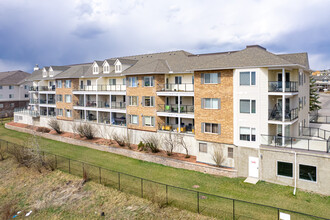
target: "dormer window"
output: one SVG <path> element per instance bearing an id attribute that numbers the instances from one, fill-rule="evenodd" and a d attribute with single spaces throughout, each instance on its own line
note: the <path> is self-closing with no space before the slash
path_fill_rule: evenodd
<path id="1" fill-rule="evenodd" d="M 105 73 L 109 73 L 110 71 L 109 65 L 107 64 L 103 66 L 103 72 Z"/>
<path id="2" fill-rule="evenodd" d="M 43 69 L 43 77 L 47 77 L 47 73 L 46 69 Z"/>
<path id="3" fill-rule="evenodd" d="M 122 65 L 120 64 L 116 64 L 115 67 L 115 72 L 117 73 L 122 72 Z"/>
<path id="4" fill-rule="evenodd" d="M 99 67 L 95 65 L 93 68 L 93 74 L 98 74 L 99 72 Z"/>
<path id="5" fill-rule="evenodd" d="M 49 76 L 52 77 L 54 76 L 54 72 L 52 68 L 50 68 L 49 71 Z"/>

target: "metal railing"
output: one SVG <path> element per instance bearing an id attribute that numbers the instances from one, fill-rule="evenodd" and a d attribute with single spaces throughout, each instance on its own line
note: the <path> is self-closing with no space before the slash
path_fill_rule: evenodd
<path id="1" fill-rule="evenodd" d="M 318 140 L 305 138 L 291 137 L 276 135 L 269 135 L 261 134 L 261 142 L 260 140 L 261 145 L 271 146 L 275 147 L 284 148 L 296 149 L 299 150 L 316 151 L 329 153 L 329 140 Z"/>
<path id="2" fill-rule="evenodd" d="M 157 88 L 156 88 L 158 92 L 162 91 L 166 91 L 166 92 L 170 91 L 183 92 L 193 92 L 194 90 L 194 84 L 190 83 L 176 84 L 170 83 L 168 84 L 157 84 Z"/>
<path id="3" fill-rule="evenodd" d="M 30 104 L 39 104 L 39 99 L 30 99 Z"/>
<path id="4" fill-rule="evenodd" d="M 302 135 L 304 136 L 315 137 L 320 138 L 325 140 L 329 140 L 330 136 L 330 131 L 318 128 L 310 127 L 303 127 L 302 130 Z"/>
<path id="5" fill-rule="evenodd" d="M 15 108 L 14 111 L 14 113 L 17 113 L 27 115 L 34 117 L 39 117 L 40 115 L 38 111 L 28 109 L 22 108 Z"/>
<path id="6" fill-rule="evenodd" d="M 38 91 L 38 86 L 30 86 L 29 91 Z"/>
<path id="7" fill-rule="evenodd" d="M 55 85 L 51 86 L 39 86 L 38 90 L 41 91 L 55 91 L 56 89 Z"/>
<path id="8" fill-rule="evenodd" d="M 313 123 L 329 124 L 330 124 L 330 116 L 326 116 L 314 115 L 310 115 L 310 122 Z"/>
<path id="9" fill-rule="evenodd" d="M 282 212 L 290 215 L 291 219 L 316 219 L 329 220 L 325 218 L 278 207 L 251 202 L 238 199 L 221 196 L 167 184 L 152 180 L 117 171 L 88 163 L 84 161 L 76 160 L 63 156 L 43 151 L 39 151 L 44 160 L 53 164 L 56 169 L 81 177 L 86 177 L 91 181 L 110 187 L 118 189 L 120 191 L 151 200 L 156 199 L 164 205 L 173 206 L 182 209 L 184 209 L 204 215 L 222 219 L 280 219 L 280 213 Z M 0 147 L 5 149 L 8 153 L 12 152 L 16 148 L 24 148 L 23 146 L 0 139 Z"/>
<path id="10" fill-rule="evenodd" d="M 159 104 L 158 107 L 157 111 L 159 112 L 163 112 L 178 113 L 194 113 L 194 106 L 192 105 L 180 105 L 180 107 L 176 104 L 171 105 L 173 104 L 167 105 Z"/>
<path id="11" fill-rule="evenodd" d="M 286 121 L 290 121 L 294 120 L 298 118 L 298 108 L 295 108 L 288 111 L 286 109 L 285 114 L 285 119 Z M 273 120 L 282 121 L 282 112 L 281 110 L 277 110 L 271 109 L 273 110 L 269 110 L 269 120 Z"/>
<path id="12" fill-rule="evenodd" d="M 74 103 L 74 106 L 77 106 L 84 107 L 84 102 L 82 101 L 83 102 L 79 102 L 81 101 Z"/>
<path id="13" fill-rule="evenodd" d="M 111 108 L 114 109 L 125 109 L 126 107 L 126 103 L 124 102 L 111 102 Z"/>
<path id="14" fill-rule="evenodd" d="M 179 132 L 179 128 L 178 124 L 169 124 L 163 123 L 165 124 L 159 124 L 158 126 L 158 130 L 163 131 L 170 131 L 168 132 L 172 131 L 182 133 L 186 133 L 187 132 L 194 133 L 195 131 L 194 126 L 191 122 L 191 124 L 184 125 L 180 126 L 180 132 Z"/>
<path id="15" fill-rule="evenodd" d="M 79 91 L 125 91 L 126 89 L 126 85 L 121 85 L 123 84 L 114 85 L 103 84 L 99 85 L 80 85 L 78 88 Z"/>
<path id="16" fill-rule="evenodd" d="M 269 81 L 268 84 L 268 91 L 271 92 L 283 92 L 283 82 L 281 81 Z M 298 88 L 297 83 L 296 81 L 288 81 L 290 82 L 285 82 L 285 92 L 298 92 Z"/>

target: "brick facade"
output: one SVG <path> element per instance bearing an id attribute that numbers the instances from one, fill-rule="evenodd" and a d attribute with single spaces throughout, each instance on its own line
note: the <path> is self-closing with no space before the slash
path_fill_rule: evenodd
<path id="1" fill-rule="evenodd" d="M 57 116 L 57 119 L 62 120 L 73 120 L 75 112 L 74 112 L 73 108 L 73 104 L 79 101 L 77 97 L 74 95 L 73 94 L 73 90 L 77 89 L 79 85 L 79 79 L 63 79 L 62 82 L 62 88 L 56 88 L 56 95 L 62 95 L 62 102 L 56 101 L 56 109 L 63 109 L 63 116 Z M 65 100 L 65 95 L 71 95 L 72 97 L 71 103 L 66 103 Z M 66 115 L 65 111 L 66 109 L 70 109 L 72 112 L 72 117 L 68 118 Z M 65 80 L 71 80 L 71 88 L 65 88 Z"/>
<path id="2" fill-rule="evenodd" d="M 28 106 L 29 102 L 28 100 L 24 101 L 4 101 L 0 102 L 0 106 L 4 106 L 1 108 L 0 109 L 0 118 L 7 117 L 12 117 L 15 108 L 24 108 Z"/>
<path id="3" fill-rule="evenodd" d="M 159 124 L 164 124 L 164 118 L 157 117 L 157 113 L 158 105 L 164 104 L 164 100 L 157 96 L 156 89 L 158 84 L 164 84 L 165 80 L 165 75 L 153 75 L 154 79 L 154 87 L 143 87 L 143 80 L 144 76 L 152 76 L 148 75 L 128 76 L 129 77 L 137 77 L 138 81 L 137 87 L 130 87 L 127 83 L 127 97 L 126 101 L 127 105 L 127 115 L 138 115 L 139 120 L 138 125 L 128 124 L 128 128 L 132 129 L 150 131 L 157 131 Z M 142 96 L 154 96 L 155 100 L 154 107 L 142 107 Z M 152 127 L 148 126 L 143 126 L 142 116 L 151 116 L 155 117 L 155 126 Z M 138 96 L 138 106 L 129 106 L 129 100 L 128 96 Z"/>
<path id="4" fill-rule="evenodd" d="M 195 72 L 194 79 L 194 88 L 195 118 L 195 138 L 198 140 L 230 144 L 233 144 L 233 70 L 219 70 L 217 71 L 211 71 Z M 201 109 L 201 98 L 221 98 L 221 109 Z M 219 71 L 221 74 L 221 82 L 218 84 L 201 84 L 201 77 L 202 73 L 218 73 Z M 201 133 L 201 123 L 221 123 L 221 134 Z"/>

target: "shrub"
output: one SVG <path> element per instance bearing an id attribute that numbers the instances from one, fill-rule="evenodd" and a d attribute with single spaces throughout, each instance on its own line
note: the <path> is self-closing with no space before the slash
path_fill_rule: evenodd
<path id="1" fill-rule="evenodd" d="M 172 132 L 169 132 L 167 136 L 166 134 L 163 140 L 164 141 L 163 145 L 163 148 L 166 152 L 168 156 L 171 156 L 173 154 L 173 150 L 176 148 L 177 144 L 177 134 L 172 134 Z"/>
<path id="2" fill-rule="evenodd" d="M 80 137 L 86 137 L 88 139 L 93 139 L 95 136 L 95 132 L 93 126 L 89 124 L 85 123 L 86 124 L 81 124 L 77 126 L 76 130 Z"/>
<path id="3" fill-rule="evenodd" d="M 190 158 L 189 152 L 188 150 L 188 146 L 186 142 L 185 143 L 183 135 L 179 135 L 178 140 L 178 145 L 182 147 L 186 152 L 185 158 Z"/>
<path id="4" fill-rule="evenodd" d="M 4 160 L 6 158 L 4 157 L 5 151 L 6 151 L 4 146 L 1 146 L 1 142 L 0 144 L 0 161 Z"/>
<path id="5" fill-rule="evenodd" d="M 50 131 L 50 129 L 45 127 L 38 127 L 36 131 L 39 132 L 45 133 L 49 133 Z"/>
<path id="6" fill-rule="evenodd" d="M 145 147 L 153 153 L 156 153 L 160 151 L 159 148 L 159 141 L 157 137 L 155 135 L 149 134 L 142 138 L 143 142 L 145 143 Z"/>
<path id="7" fill-rule="evenodd" d="M 213 144 L 213 149 L 212 160 L 215 162 L 216 166 L 220 167 L 222 163 L 223 163 L 225 159 L 223 153 L 223 149 L 222 144 Z"/>
<path id="8" fill-rule="evenodd" d="M 55 119 L 51 119 L 48 123 L 49 126 L 53 129 L 59 134 L 63 133 L 62 132 L 61 130 L 61 126 L 59 121 Z"/>
<path id="9" fill-rule="evenodd" d="M 138 145 L 138 150 L 143 151 L 147 150 L 144 143 L 141 141 L 140 141 Z"/>
<path id="10" fill-rule="evenodd" d="M 126 145 L 127 139 L 124 135 L 121 135 L 116 132 L 113 132 L 112 136 L 113 140 L 115 140 L 118 144 L 118 145 L 122 147 Z"/>

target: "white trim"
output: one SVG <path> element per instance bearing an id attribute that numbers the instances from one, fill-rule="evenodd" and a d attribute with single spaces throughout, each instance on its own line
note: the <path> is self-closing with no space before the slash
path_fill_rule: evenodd
<path id="1" fill-rule="evenodd" d="M 311 183 L 318 183 L 318 178 L 319 180 L 318 174 L 318 170 L 316 165 L 305 164 L 299 163 L 298 164 L 298 174 L 297 172 L 298 176 L 298 180 L 299 180 Z M 311 166 L 316 168 L 316 181 L 314 181 L 303 179 L 300 178 L 300 165 Z"/>
<path id="2" fill-rule="evenodd" d="M 295 171 L 294 173 L 295 167 L 293 162 L 289 162 L 285 161 L 276 160 L 276 176 L 279 177 L 283 177 L 289 179 L 294 179 L 294 177 Z M 291 163 L 292 165 L 292 177 L 284 176 L 282 175 L 278 175 L 278 162 L 287 163 Z"/>

